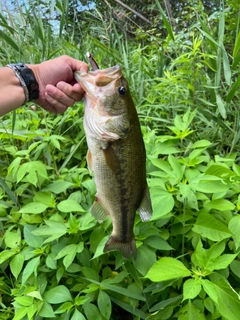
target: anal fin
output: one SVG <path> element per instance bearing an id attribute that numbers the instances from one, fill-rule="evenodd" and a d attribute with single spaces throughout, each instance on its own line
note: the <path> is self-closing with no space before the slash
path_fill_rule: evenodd
<path id="1" fill-rule="evenodd" d="M 144 191 L 142 200 L 138 209 L 138 212 L 142 221 L 144 222 L 150 220 L 152 215 L 152 206 L 151 204 L 150 193 L 147 185 L 147 183 Z"/>
<path id="2" fill-rule="evenodd" d="M 91 208 L 91 213 L 100 223 L 104 221 L 108 216 L 109 215 L 104 208 L 101 203 L 98 197 L 96 196 L 95 200 Z"/>

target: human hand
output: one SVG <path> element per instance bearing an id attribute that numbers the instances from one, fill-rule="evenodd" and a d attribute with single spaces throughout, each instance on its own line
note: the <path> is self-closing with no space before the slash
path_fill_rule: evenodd
<path id="1" fill-rule="evenodd" d="M 72 58 L 68 56 L 64 55 L 54 59 L 42 62 L 42 63 L 34 65 L 26 65 L 33 71 L 37 81 L 39 85 L 39 97 L 35 102 L 46 110 L 55 113 L 63 113 L 68 107 L 73 105 L 76 101 L 80 101 L 82 98 L 84 93 L 83 89 L 79 83 L 77 83 L 74 77 L 74 71 L 78 70 L 82 72 L 87 72 L 88 68 L 86 63 Z"/>

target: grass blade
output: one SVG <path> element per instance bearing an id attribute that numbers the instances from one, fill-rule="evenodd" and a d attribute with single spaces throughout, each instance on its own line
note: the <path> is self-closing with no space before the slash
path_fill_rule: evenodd
<path id="1" fill-rule="evenodd" d="M 0 177 L 0 185 L 2 188 L 6 193 L 15 205 L 16 206 L 18 207 L 18 203 L 17 199 L 14 194 L 10 189 L 4 180 Z"/>
<path id="2" fill-rule="evenodd" d="M 165 26 L 171 39 L 174 40 L 175 40 L 172 29 L 171 25 L 166 17 L 164 12 L 158 0 L 156 0 L 156 3 L 158 8 L 160 12 Z"/>
<path id="3" fill-rule="evenodd" d="M 12 38 L 7 35 L 4 31 L 0 30 L 0 38 L 1 38 L 9 44 L 15 51 L 20 52 L 21 52 L 21 49 L 20 48 Z"/>

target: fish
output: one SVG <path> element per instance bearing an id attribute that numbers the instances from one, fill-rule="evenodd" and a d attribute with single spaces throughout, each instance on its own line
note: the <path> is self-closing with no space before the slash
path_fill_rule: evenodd
<path id="1" fill-rule="evenodd" d="M 137 211 L 142 221 L 147 221 L 151 219 L 152 213 L 152 208 L 149 189 L 147 184 L 146 175 L 146 153 L 137 111 L 134 104 L 127 81 L 123 75 L 119 65 L 104 69 L 99 69 L 97 64 L 94 60 L 92 55 L 89 55 L 89 60 L 94 70 L 86 72 L 75 71 L 74 75 L 76 80 L 84 89 L 84 116 L 83 123 L 88 147 L 87 158 L 87 163 L 89 171 L 93 173 L 96 186 L 96 191 L 95 200 L 90 210 L 93 216 L 100 222 L 104 221 L 110 215 L 113 227 L 112 232 L 104 247 L 103 253 L 114 250 L 119 250 L 123 256 L 128 259 L 132 256 L 136 259 L 137 250 L 134 235 L 134 223 L 136 211 Z"/>

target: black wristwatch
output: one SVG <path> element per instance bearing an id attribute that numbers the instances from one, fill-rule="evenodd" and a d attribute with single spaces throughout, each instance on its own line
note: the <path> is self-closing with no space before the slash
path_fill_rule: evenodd
<path id="1" fill-rule="evenodd" d="M 15 73 L 16 75 L 16 72 L 21 76 L 25 83 L 26 87 L 28 91 L 28 101 L 26 101 L 26 102 L 35 100 L 39 98 L 39 86 L 34 74 L 33 71 L 24 64 L 22 63 L 18 63 L 16 64 L 8 64 L 7 66 L 11 68 Z"/>

